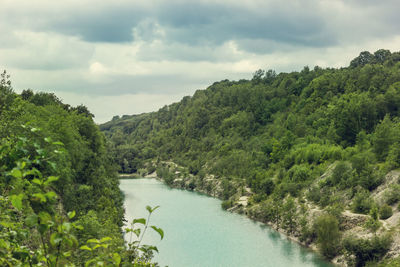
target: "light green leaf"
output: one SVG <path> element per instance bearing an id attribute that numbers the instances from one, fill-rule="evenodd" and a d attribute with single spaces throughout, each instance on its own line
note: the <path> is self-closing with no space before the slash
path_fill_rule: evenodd
<path id="1" fill-rule="evenodd" d="M 50 199 L 54 199 L 58 196 L 57 195 L 55 192 L 51 191 L 50 191 L 45 194 L 45 195 L 47 199 L 52 200 Z"/>
<path id="2" fill-rule="evenodd" d="M 18 169 L 13 169 L 9 174 L 14 177 L 17 178 L 22 178 L 22 172 Z"/>
<path id="3" fill-rule="evenodd" d="M 49 176 L 46 180 L 44 184 L 47 185 L 55 181 L 59 180 L 59 177 L 55 176 Z"/>
<path id="4" fill-rule="evenodd" d="M 102 243 L 112 240 L 112 238 L 107 236 L 107 237 L 102 238 L 100 241 Z"/>
<path id="5" fill-rule="evenodd" d="M 99 240 L 95 239 L 91 239 L 87 240 L 87 243 L 99 243 Z"/>
<path id="6" fill-rule="evenodd" d="M 81 250 L 85 250 L 92 251 L 92 249 L 86 245 L 84 245 L 80 247 Z"/>
<path id="7" fill-rule="evenodd" d="M 132 223 L 133 224 L 139 223 L 145 225 L 146 223 L 146 219 L 142 218 L 138 218 L 140 219 L 134 219 Z"/>
<path id="8" fill-rule="evenodd" d="M 39 184 L 37 185 L 42 185 L 43 182 L 40 180 L 36 178 L 35 177 L 32 181 L 32 183 Z"/>
<path id="9" fill-rule="evenodd" d="M 151 226 L 152 230 L 153 229 L 160 235 L 161 239 L 162 240 L 164 236 L 164 233 L 162 229 L 160 228 L 155 227 L 157 226 Z"/>
<path id="10" fill-rule="evenodd" d="M 12 195 L 10 196 L 12 205 L 17 209 L 20 210 L 22 209 L 22 200 L 24 196 L 22 193 L 17 195 Z"/>
<path id="11" fill-rule="evenodd" d="M 74 210 L 70 212 L 69 211 L 67 215 L 69 219 L 71 219 L 75 217 L 76 213 Z"/>
<path id="12" fill-rule="evenodd" d="M 58 245 L 62 240 L 62 239 L 58 233 L 52 233 L 50 237 L 50 243 L 54 246 Z"/>
<path id="13" fill-rule="evenodd" d="M 40 200 L 40 202 L 44 202 L 43 203 L 47 201 L 47 200 L 44 194 L 40 193 L 36 193 L 32 195 Z"/>
<path id="14" fill-rule="evenodd" d="M 114 262 L 115 266 L 119 266 L 121 262 L 121 257 L 118 253 L 114 253 L 112 257 L 112 258 Z"/>

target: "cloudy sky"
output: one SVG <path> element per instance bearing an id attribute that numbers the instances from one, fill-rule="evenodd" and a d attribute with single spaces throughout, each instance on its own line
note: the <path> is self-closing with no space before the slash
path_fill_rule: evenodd
<path id="1" fill-rule="evenodd" d="M 64 102 L 74 105 L 84 104 L 94 113 L 96 122 L 100 123 L 111 119 L 113 115 L 134 114 L 157 110 L 166 104 L 178 101 L 184 96 L 193 94 L 195 90 L 205 88 L 213 82 L 225 79 L 236 80 L 244 78 L 250 79 L 256 69 L 273 69 L 278 72 L 300 70 L 305 66 L 338 67 L 345 66 L 362 51 L 368 50 L 372 52 L 382 48 L 400 51 L 400 0 L 242 0 L 161 0 L 71 0 L 67 1 L 41 0 L 0 0 L 0 69 L 6 69 L 11 75 L 14 89 L 18 92 L 28 88 L 38 91 L 55 92 Z"/>

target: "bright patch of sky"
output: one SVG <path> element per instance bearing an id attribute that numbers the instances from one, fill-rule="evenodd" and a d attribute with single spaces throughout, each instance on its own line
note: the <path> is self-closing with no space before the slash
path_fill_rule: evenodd
<path id="1" fill-rule="evenodd" d="M 49 0 L 3 0 L 0 9 L 0 69 L 5 69 L 11 74 L 14 89 L 18 92 L 30 88 L 36 91 L 54 92 L 67 103 L 74 105 L 84 104 L 94 113 L 96 122 L 100 123 L 111 119 L 114 115 L 133 114 L 158 110 L 163 106 L 180 100 L 183 96 L 193 94 L 196 89 L 204 89 L 213 82 L 225 79 L 235 80 L 250 79 L 257 69 L 273 69 L 280 73 L 301 70 L 304 66 L 339 67 L 345 66 L 362 51 L 375 51 L 382 48 L 396 51 L 400 51 L 400 0 L 375 1 L 369 0 L 249 0 L 245 1 L 229 0 L 162 0 L 143 1 L 121 0 L 96 1 L 92 0 L 53 1 Z"/>

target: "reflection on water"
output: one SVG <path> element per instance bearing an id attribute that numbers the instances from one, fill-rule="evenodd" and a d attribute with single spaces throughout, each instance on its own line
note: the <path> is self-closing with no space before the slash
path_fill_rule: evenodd
<path id="1" fill-rule="evenodd" d="M 162 206 L 152 215 L 151 224 L 162 228 L 166 234 L 161 242 L 157 234 L 149 232 L 144 239 L 145 243 L 156 245 L 161 253 L 154 258 L 162 266 L 168 265 L 172 267 L 194 266 L 205 267 L 220 267 L 250 266 L 255 267 L 278 266 L 332 266 L 313 253 L 295 243 L 289 241 L 279 233 L 272 230 L 267 226 L 251 220 L 243 216 L 223 211 L 220 207 L 221 201 L 203 195 L 176 189 L 171 189 L 154 179 L 137 179 L 133 180 L 121 180 L 121 188 L 125 194 L 126 218 L 130 221 L 134 218 L 146 217 L 145 205 Z"/>

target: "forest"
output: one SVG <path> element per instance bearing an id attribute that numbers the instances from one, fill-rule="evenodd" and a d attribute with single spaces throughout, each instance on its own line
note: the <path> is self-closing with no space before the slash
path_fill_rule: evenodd
<path id="1" fill-rule="evenodd" d="M 348 264 L 354 266 L 397 266 L 400 262 L 397 246 L 400 235 L 397 217 L 400 207 L 400 69 L 400 53 L 382 49 L 372 53 L 363 51 L 346 67 L 338 68 L 304 67 L 300 72 L 278 73 L 272 70 L 257 70 L 250 80 L 216 82 L 204 90 L 197 90 L 193 96 L 186 96 L 180 102 L 165 106 L 156 112 L 133 115 L 116 116 L 110 121 L 99 126 L 109 142 L 109 151 L 120 173 L 134 173 L 140 176 L 155 172 L 170 186 L 203 192 L 221 198 L 223 209 L 244 213 L 251 218 L 267 223 L 309 246 L 315 246 L 321 254 L 339 264 Z M 246 203 L 239 202 L 245 197 Z"/>
<path id="2" fill-rule="evenodd" d="M 124 244 L 122 228 L 124 221 L 123 195 L 119 188 L 119 182 L 117 174 L 117 166 L 113 164 L 108 152 L 105 138 L 93 120 L 93 116 L 84 105 L 74 107 L 63 103 L 53 93 L 35 93 L 31 90 L 25 90 L 19 95 L 13 91 L 9 75 L 4 71 L 1 75 L 0 86 L 0 266 L 156 266 L 151 261 L 152 255 L 157 248 L 136 243 Z M 144 218 L 135 220 L 125 231 L 140 235 L 140 225 L 147 224 Z M 151 215 L 155 208 L 148 207 L 148 211 Z M 155 227 L 156 232 L 163 234 L 161 229 Z"/>

